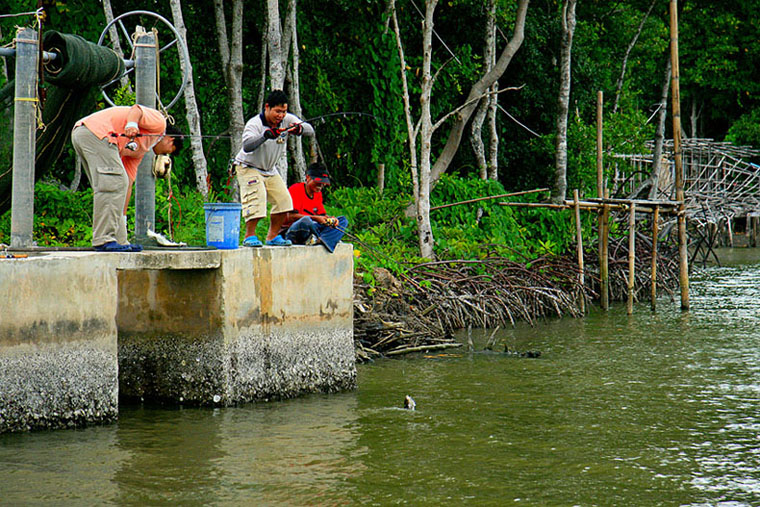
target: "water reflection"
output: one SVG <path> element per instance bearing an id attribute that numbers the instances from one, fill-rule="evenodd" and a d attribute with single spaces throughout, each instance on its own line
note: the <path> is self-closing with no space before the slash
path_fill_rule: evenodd
<path id="1" fill-rule="evenodd" d="M 142 406 L 122 407 L 119 422 L 111 426 L 72 431 L 41 432 L 0 436 L 0 503 L 12 504 L 41 501 L 60 503 L 88 502 L 126 504 L 150 504 L 161 503 L 204 504 L 227 501 L 238 504 L 254 498 L 270 503 L 332 503 L 346 494 L 345 478 L 362 472 L 364 466 L 354 457 L 361 452 L 355 442 L 356 399 L 355 392 L 330 396 L 321 395 L 269 404 L 255 404 L 225 409 L 172 409 Z"/>

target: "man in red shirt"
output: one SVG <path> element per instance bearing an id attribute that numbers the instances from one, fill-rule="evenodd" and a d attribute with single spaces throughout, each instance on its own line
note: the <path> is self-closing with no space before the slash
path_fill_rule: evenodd
<path id="1" fill-rule="evenodd" d="M 317 163 L 309 166 L 306 175 L 306 182 L 293 184 L 288 189 L 293 202 L 293 210 L 288 215 L 280 232 L 294 244 L 311 245 L 320 243 L 331 253 L 343 236 L 349 221 L 344 217 L 335 217 L 327 215 L 323 204 L 322 189 L 331 183 L 329 174 L 323 165 Z"/>
<path id="2" fill-rule="evenodd" d="M 123 218 L 140 161 L 148 151 L 152 150 L 156 155 L 176 153 L 182 146 L 182 135 L 168 123 L 159 111 L 145 106 L 135 105 L 111 107 L 94 113 L 78 121 L 72 131 L 72 143 L 83 164 L 84 169 L 93 189 L 93 231 L 92 246 L 99 251 L 141 251 L 142 246 L 128 244 L 125 217 Z"/>

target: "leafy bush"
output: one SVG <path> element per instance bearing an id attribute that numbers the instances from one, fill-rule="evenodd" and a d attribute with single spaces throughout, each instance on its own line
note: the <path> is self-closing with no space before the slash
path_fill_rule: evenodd
<path id="1" fill-rule="evenodd" d="M 90 246 L 92 234 L 92 190 L 88 189 L 80 192 L 74 192 L 59 189 L 55 182 L 39 182 L 35 184 L 33 239 L 40 246 Z M 11 211 L 7 211 L 0 219 L 0 243 L 10 244 L 10 233 Z"/>

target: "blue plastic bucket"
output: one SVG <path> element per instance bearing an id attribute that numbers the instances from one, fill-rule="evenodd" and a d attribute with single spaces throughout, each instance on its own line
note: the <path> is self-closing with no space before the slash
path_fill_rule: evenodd
<path id="1" fill-rule="evenodd" d="M 208 246 L 212 246 L 221 249 L 238 249 L 240 230 L 240 220 L 242 207 L 240 203 L 204 203 L 206 230 L 206 242 Z"/>

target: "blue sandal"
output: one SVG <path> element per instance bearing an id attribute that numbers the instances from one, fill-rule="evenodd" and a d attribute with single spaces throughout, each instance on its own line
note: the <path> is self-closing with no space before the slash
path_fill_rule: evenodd
<path id="1" fill-rule="evenodd" d="M 266 241 L 266 245 L 271 246 L 291 246 L 292 242 L 291 241 L 284 238 L 280 235 L 276 235 L 273 239 L 269 240 Z"/>
<path id="2" fill-rule="evenodd" d="M 244 246 L 249 247 L 262 247 L 263 245 L 261 241 L 254 235 L 255 236 L 250 236 L 246 237 L 243 243 Z"/>
<path id="3" fill-rule="evenodd" d="M 112 241 L 104 244 L 92 247 L 97 251 L 104 252 L 139 252 L 143 249 L 141 245 L 137 244 L 120 244 L 116 241 Z"/>

